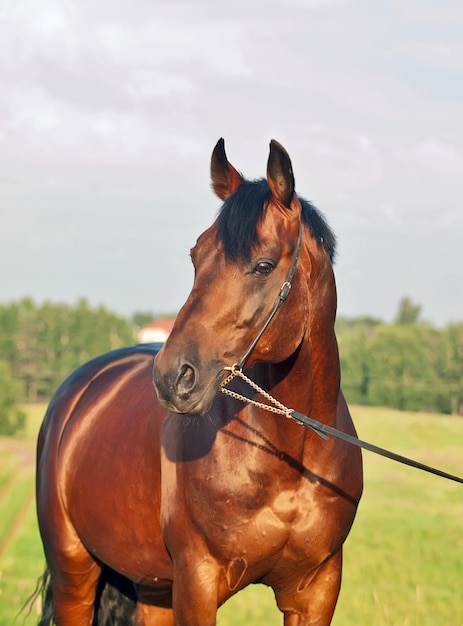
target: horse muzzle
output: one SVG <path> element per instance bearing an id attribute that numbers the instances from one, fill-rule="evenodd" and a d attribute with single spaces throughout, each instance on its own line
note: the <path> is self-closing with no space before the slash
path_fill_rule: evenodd
<path id="1" fill-rule="evenodd" d="M 209 367 L 209 375 L 190 362 L 179 360 L 177 366 L 164 369 L 164 362 L 162 350 L 155 359 L 153 371 L 153 380 L 159 401 L 163 407 L 170 411 L 182 414 L 195 415 L 203 415 L 210 409 L 219 386 L 224 376 L 223 366 Z"/>

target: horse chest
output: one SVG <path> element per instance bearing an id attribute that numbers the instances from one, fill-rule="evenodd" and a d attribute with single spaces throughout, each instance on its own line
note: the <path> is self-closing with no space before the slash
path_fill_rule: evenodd
<path id="1" fill-rule="evenodd" d="M 232 471 L 227 471 L 221 479 L 217 475 L 209 474 L 190 482 L 187 490 L 189 511 L 193 523 L 207 539 L 211 553 L 221 559 L 232 561 L 237 558 L 245 559 L 247 563 L 277 561 L 283 557 L 305 559 L 307 554 L 316 561 L 325 557 L 327 552 L 326 541 L 320 539 L 327 524 L 322 520 L 322 510 L 318 498 L 318 486 L 300 477 L 292 481 L 282 479 L 283 471 L 270 474 L 259 471 L 243 462 Z M 320 547 L 320 556 L 314 548 L 315 537 Z"/>
<path id="2" fill-rule="evenodd" d="M 186 462 L 189 440 L 183 439 L 179 448 L 184 456 L 163 454 L 161 524 L 169 551 L 173 554 L 211 554 L 226 568 L 232 563 L 245 563 L 249 573 L 255 579 L 289 561 L 308 571 L 323 561 L 337 543 L 338 532 L 330 503 L 332 496 L 289 452 L 282 450 L 277 438 L 257 436 L 256 430 L 230 424 L 228 431 L 224 429 L 218 432 L 214 443 L 202 457 Z"/>

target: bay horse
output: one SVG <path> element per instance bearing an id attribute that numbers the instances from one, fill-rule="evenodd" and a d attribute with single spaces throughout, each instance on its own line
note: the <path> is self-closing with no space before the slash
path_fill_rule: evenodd
<path id="1" fill-rule="evenodd" d="M 268 392 L 284 405 L 355 436 L 355 430 L 340 388 L 340 366 L 335 332 L 336 290 L 332 264 L 336 239 L 316 207 L 296 194 L 291 161 L 283 146 L 271 140 L 266 179 L 247 181 L 227 160 L 223 139 L 218 141 L 211 158 L 212 188 L 223 204 L 215 222 L 200 236 L 190 254 L 196 272 L 191 293 L 179 313 L 171 333 L 159 352 L 152 346 L 129 347 L 101 356 L 81 367 L 63 383 L 51 401 L 39 434 L 37 465 L 37 511 L 47 564 L 43 586 L 44 604 L 41 625 L 82 626 L 111 623 L 165 626 L 214 626 L 218 607 L 250 582 L 272 587 L 286 626 L 330 625 L 341 584 L 342 547 L 351 527 L 362 491 L 362 464 L 360 450 L 334 437 L 325 442 L 317 433 L 265 407 Z M 249 398 L 251 403 L 221 393 L 223 387 Z M 242 374 L 259 387 L 250 389 Z"/>

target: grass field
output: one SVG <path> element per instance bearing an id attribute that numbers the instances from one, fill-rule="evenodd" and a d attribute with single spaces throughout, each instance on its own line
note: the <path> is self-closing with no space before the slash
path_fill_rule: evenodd
<path id="1" fill-rule="evenodd" d="M 353 529 L 346 544 L 343 584 L 333 626 L 463 626 L 463 486 L 364 452 L 365 491 Z M 44 561 L 35 518 L 34 495 L 34 453 L 36 433 L 44 410 L 43 406 L 27 407 L 29 419 L 26 433 L 22 437 L 0 438 L 0 626 L 37 623 L 37 615 L 15 617 L 34 586 L 43 569 Z M 463 419 L 419 414 L 410 414 L 384 409 L 353 407 L 352 412 L 361 438 L 453 473 L 463 475 Z M 219 610 L 218 626 L 274 626 L 283 624 L 271 591 L 261 586 L 251 586 L 236 596 Z"/>

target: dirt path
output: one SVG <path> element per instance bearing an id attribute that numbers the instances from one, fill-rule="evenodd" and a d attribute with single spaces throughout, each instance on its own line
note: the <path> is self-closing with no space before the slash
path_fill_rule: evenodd
<path id="1" fill-rule="evenodd" d="M 3 535 L 0 545 L 0 558 L 1 560 L 14 540 L 16 535 L 20 533 L 24 520 L 35 502 L 35 489 L 34 485 L 35 463 L 35 452 L 33 443 L 27 440 L 23 440 L 5 437 L 0 437 L 0 457 L 7 458 L 11 467 L 11 476 L 0 492 L 0 511 L 5 510 L 12 495 L 18 487 L 26 482 L 30 482 L 30 487 L 13 519 L 9 523 Z"/>

